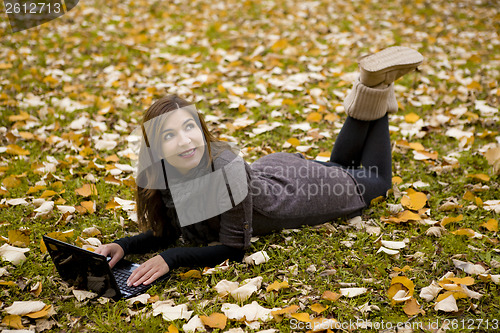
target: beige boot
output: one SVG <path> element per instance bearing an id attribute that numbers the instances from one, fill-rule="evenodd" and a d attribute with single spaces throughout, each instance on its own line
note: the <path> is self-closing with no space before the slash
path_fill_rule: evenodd
<path id="1" fill-rule="evenodd" d="M 345 110 L 348 115 L 356 119 L 369 121 L 383 117 L 386 112 L 396 112 L 398 108 L 398 104 L 395 97 L 394 86 L 394 80 L 413 70 L 422 63 L 423 57 L 419 52 L 409 48 L 397 46 L 385 49 L 379 52 L 361 59 L 359 63 L 361 74 L 359 78 L 354 84 L 352 89 L 344 101 Z"/>
<path id="2" fill-rule="evenodd" d="M 377 86 L 382 83 L 389 85 L 403 75 L 417 68 L 424 60 L 423 56 L 417 51 L 407 47 L 399 46 L 393 46 L 359 60 L 360 76 L 360 82 L 369 87 Z"/>

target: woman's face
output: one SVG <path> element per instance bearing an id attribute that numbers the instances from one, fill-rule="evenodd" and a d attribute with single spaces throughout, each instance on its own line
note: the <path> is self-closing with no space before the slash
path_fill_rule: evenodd
<path id="1" fill-rule="evenodd" d="M 205 148 L 205 144 L 203 132 L 198 126 L 192 115 L 188 111 L 180 109 L 166 113 L 160 133 L 161 137 L 161 148 L 167 162 L 178 170 L 180 173 L 185 174 L 199 164 L 203 156 Z"/>

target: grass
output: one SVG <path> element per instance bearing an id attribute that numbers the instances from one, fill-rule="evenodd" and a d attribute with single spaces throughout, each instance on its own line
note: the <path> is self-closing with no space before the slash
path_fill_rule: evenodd
<path id="1" fill-rule="evenodd" d="M 224 302 L 246 305 L 254 301 L 267 308 L 299 305 L 300 311 L 318 317 L 310 307 L 317 302 L 328 308 L 320 316 L 344 322 L 428 324 L 422 331 L 431 332 L 449 322 L 451 332 L 465 332 L 472 323 L 476 331 L 492 331 L 500 306 L 499 285 L 478 279 L 468 288 L 484 295 L 479 299 L 457 298 L 458 312 L 435 311 L 435 301 L 425 302 L 418 293 L 450 271 L 461 277 L 470 276 L 454 266 L 452 258 L 483 265 L 492 275 L 499 274 L 500 253 L 497 232 L 488 231 L 479 225 L 499 215 L 480 207 L 469 209 L 471 203 L 463 198 L 465 192 L 486 184 L 487 190 L 473 193 L 483 201 L 500 198 L 499 179 L 482 154 L 481 148 L 498 140 L 498 115 L 486 116 L 474 108 L 475 100 L 486 100 L 489 106 L 499 108 L 498 80 L 500 49 L 497 32 L 500 11 L 487 1 L 461 6 L 459 2 L 429 3 L 425 1 L 352 2 L 346 3 L 321 1 L 319 6 L 304 7 L 302 3 L 247 1 L 176 3 L 140 1 L 80 4 L 64 16 L 39 27 L 1 37 L 0 84 L 0 147 L 16 144 L 31 153 L 25 156 L 0 152 L 0 181 L 5 189 L 0 199 L 27 198 L 28 206 L 11 206 L 0 202 L 0 236 L 7 238 L 10 230 L 30 229 L 27 260 L 16 266 L 2 261 L 9 274 L 0 279 L 15 282 L 15 286 L 0 285 L 0 311 L 17 301 L 40 300 L 53 306 L 57 313 L 47 318 L 53 321 L 49 332 L 166 332 L 170 323 L 158 316 L 151 316 L 152 304 L 131 306 L 125 301 L 102 303 L 97 300 L 77 301 L 59 278 L 47 254 L 41 253 L 39 246 L 42 234 L 74 229 L 73 243 L 86 227 L 96 226 L 101 232 L 100 239 L 104 243 L 139 231 L 125 211 L 105 209 L 113 197 L 133 200 L 133 189 L 124 182 L 116 186 L 103 181 L 109 170 L 92 167 L 89 162 L 110 167 L 113 163 L 105 159 L 127 148 L 127 138 L 152 100 L 173 91 L 190 100 L 201 97 L 197 107 L 205 113 L 220 116 L 222 125 L 245 115 L 255 121 L 279 121 L 283 125 L 261 135 L 250 135 L 254 125 L 233 131 L 212 123 L 213 132 L 232 136 L 247 150 L 247 161 L 278 151 L 296 152 L 294 147 L 282 148 L 284 141 L 295 136 L 304 145 L 314 146 L 306 154 L 312 159 L 321 151 L 330 151 L 335 138 L 335 124 L 323 120 L 310 126 L 331 133 L 332 139 L 307 139 L 308 133 L 290 130 L 290 125 L 305 121 L 310 104 L 325 106 L 321 114 L 337 113 L 342 123 L 346 114 L 335 110 L 341 99 L 351 85 L 343 75 L 357 70 L 356 57 L 395 44 L 415 47 L 427 58 L 419 73 L 409 75 L 397 82 L 407 90 L 396 92 L 402 107 L 398 115 L 391 115 L 391 125 L 397 128 L 406 122 L 400 117 L 414 111 L 424 122 L 423 136 L 406 137 L 397 129 L 390 134 L 393 144 L 402 138 L 438 153 L 437 160 L 416 161 L 411 150 L 393 146 L 393 174 L 404 180 L 397 188 L 403 191 L 419 180 L 430 185 L 419 190 L 428 196 L 429 218 L 436 221 L 461 214 L 464 220 L 446 225 L 447 232 L 440 237 L 426 236 L 428 225 L 415 223 L 385 224 L 380 218 L 391 215 L 388 205 L 401 203 L 396 191 L 390 192 L 385 200 L 365 209 L 362 218 L 382 230 L 379 236 L 354 228 L 343 219 L 330 221 L 336 232 L 327 226 L 309 227 L 259 237 L 247 253 L 266 250 L 271 260 L 256 267 L 234 262 L 227 271 L 184 281 L 179 274 L 190 268 L 178 269 L 165 281 L 151 288 L 149 294 L 187 306 L 199 316 L 220 312 Z M 67 223 L 56 209 L 45 217 L 35 217 L 33 200 L 41 197 L 44 190 L 28 194 L 28 190 L 42 181 L 58 194 L 45 198 L 75 207 L 90 199 L 97 205 L 94 213 L 75 213 Z M 414 295 L 426 314 L 406 316 L 402 304 L 392 305 L 387 295 L 396 268 L 408 265 L 413 270 L 400 273 L 415 283 Z M 263 287 L 245 302 L 219 297 L 213 288 L 222 279 L 239 282 L 262 275 Z M 288 91 L 269 82 L 269 78 L 284 80 L 295 73 L 310 73 L 307 65 L 322 66 L 323 81 L 314 78 L 303 84 L 303 91 Z M 115 132 L 114 127 L 120 118 L 128 124 L 115 149 L 101 152 L 95 148 L 96 136 Z M 350 284 L 369 289 L 365 294 L 332 302 L 321 297 L 326 290 L 336 292 Z M 281 332 L 306 331 L 307 324 L 288 318 L 262 323 L 260 329 L 273 328 Z M 378 253 L 380 236 L 385 240 L 409 240 L 397 256 Z M 459 141 L 446 135 L 448 128 L 459 127 L 474 133 L 474 142 L 463 147 Z M 108 127 L 104 132 L 89 124 L 83 130 L 71 130 L 69 125 L 84 114 Z M 98 194 L 85 199 L 74 192 L 85 183 L 88 174 L 95 176 Z M 244 110 L 227 108 L 237 96 L 241 101 L 258 100 L 262 107 Z M 248 88 L 248 92 L 238 96 L 218 88 L 226 80 Z M 38 173 L 33 166 L 49 161 L 49 155 L 60 161 L 53 173 Z M 54 102 L 66 97 L 89 106 L 72 112 Z M 179 80 L 204 74 L 211 78 L 195 87 L 180 86 Z M 290 288 L 268 293 L 265 288 L 275 281 L 287 280 Z M 479 239 L 450 233 L 467 227 L 486 236 Z M 115 83 L 106 84 L 110 65 L 123 74 Z M 458 158 L 458 168 L 441 170 L 447 155 Z M 450 212 L 438 209 L 452 197 L 460 206 Z M 410 103 L 423 95 L 431 98 L 436 104 L 419 106 Z M 23 111 L 36 119 L 35 123 L 12 119 Z M 29 93 L 41 98 L 45 106 L 29 106 Z M 238 53 L 241 64 L 222 62 L 224 56 Z M 241 322 L 229 320 L 225 330 L 237 328 L 249 329 Z M 167 45 L 166 40 L 181 35 L 187 44 Z M 469 112 L 461 117 L 452 116 L 451 110 L 464 106 Z M 292 100 L 294 105 L 270 106 L 277 98 Z M 449 116 L 449 122 L 436 124 L 431 121 L 434 115 Z M 29 289 L 41 281 L 42 293 L 35 297 Z M 487 182 L 466 176 L 483 173 L 491 176 Z M 271 49 L 278 38 L 288 41 L 284 48 Z M 324 93 L 318 98 L 310 94 L 311 89 L 320 87 Z M 23 317 L 25 327 L 43 322 Z M 260 55 L 249 57 L 260 44 L 266 48 Z M 196 57 L 196 62 L 177 61 L 177 57 Z M 171 59 L 153 57 L 157 53 L 170 53 Z M 279 110 L 284 116 L 271 119 L 270 112 Z M 256 84 L 263 84 L 269 93 L 263 96 Z M 19 180 L 19 185 L 7 186 L 9 177 Z M 155 254 L 130 257 L 140 262 Z M 363 312 L 359 308 L 368 302 L 373 311 Z M 119 94 L 131 100 L 130 104 L 120 103 Z M 119 155 L 119 163 L 130 164 L 131 160 Z M 33 138 L 21 138 L 20 132 L 33 133 Z M 177 320 L 172 323 L 180 330 L 185 321 Z M 70 79 L 63 80 L 56 71 L 63 71 Z M 483 138 L 478 134 L 487 130 L 494 133 Z M 382 330 L 370 326 L 356 331 Z M 270 75 L 276 66 L 284 73 Z M 121 180 L 129 176 L 126 172 L 116 177 Z M 57 123 L 57 130 L 43 129 Z M 113 106 L 109 113 L 102 112 L 108 106 Z"/>

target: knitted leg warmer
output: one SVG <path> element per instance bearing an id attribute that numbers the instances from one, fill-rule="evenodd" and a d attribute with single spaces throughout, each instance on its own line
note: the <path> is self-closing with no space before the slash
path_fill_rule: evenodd
<path id="1" fill-rule="evenodd" d="M 393 111 L 397 111 L 397 103 L 394 92 L 394 85 L 392 82 L 389 86 L 373 88 L 365 86 L 358 80 L 355 81 L 352 89 L 345 99 L 344 104 L 345 110 L 348 115 L 359 120 L 369 121 L 381 118 L 385 115 L 388 110 Z"/>

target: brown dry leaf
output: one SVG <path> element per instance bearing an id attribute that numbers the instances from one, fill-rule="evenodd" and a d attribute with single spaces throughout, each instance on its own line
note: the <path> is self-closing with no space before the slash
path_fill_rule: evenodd
<path id="1" fill-rule="evenodd" d="M 9 116 L 9 121 L 14 122 L 18 121 L 22 121 L 29 120 L 31 117 L 28 113 L 24 111 L 19 111 L 21 112 L 17 115 L 13 115 Z"/>
<path id="2" fill-rule="evenodd" d="M 201 272 L 198 270 L 190 270 L 185 273 L 179 273 L 179 276 L 184 280 L 189 278 L 193 278 L 200 279 L 201 277 Z"/>
<path id="3" fill-rule="evenodd" d="M 278 291 L 281 289 L 288 288 L 289 288 L 289 285 L 287 281 L 280 282 L 276 281 L 271 284 L 267 286 L 266 291 L 268 292 L 273 290 Z"/>
<path id="4" fill-rule="evenodd" d="M 440 225 L 444 227 L 446 225 L 450 223 L 462 221 L 463 220 L 463 216 L 461 213 L 459 216 L 453 217 L 446 217 L 441 220 Z"/>
<path id="5" fill-rule="evenodd" d="M 24 149 L 19 146 L 14 144 L 11 144 L 6 147 L 7 148 L 6 152 L 13 155 L 19 155 L 23 156 L 31 154 L 30 153 L 29 151 Z"/>
<path id="6" fill-rule="evenodd" d="M 21 181 L 16 176 L 12 175 L 10 175 L 3 179 L 2 183 L 6 189 L 10 189 L 18 187 L 21 185 Z"/>
<path id="7" fill-rule="evenodd" d="M 25 328 L 22 324 L 22 320 L 21 316 L 17 315 L 7 315 L 3 318 L 2 323 L 2 324 L 18 330 L 25 329 Z"/>
<path id="8" fill-rule="evenodd" d="M 316 303 L 312 305 L 311 304 L 310 309 L 318 314 L 324 311 L 329 307 L 327 305 L 326 307 L 319 303 Z"/>
<path id="9" fill-rule="evenodd" d="M 424 207 L 427 202 L 427 197 L 424 193 L 420 192 L 414 192 L 412 193 L 404 196 L 401 200 L 401 204 L 406 208 L 413 210 L 418 210 Z"/>
<path id="10" fill-rule="evenodd" d="M 462 198 L 465 200 L 470 201 L 475 201 L 476 197 L 472 192 L 468 190 L 468 191 L 465 192 Z"/>
<path id="11" fill-rule="evenodd" d="M 309 322 L 311 321 L 310 316 L 308 313 L 292 313 L 291 316 L 292 317 L 302 322 Z"/>
<path id="12" fill-rule="evenodd" d="M 23 229 L 14 230 L 10 230 L 8 231 L 8 235 L 9 243 L 14 246 L 23 247 L 28 247 L 30 243 L 30 238 L 29 236 L 31 232 L 30 230 L 26 228 L 21 228 Z"/>
<path id="13" fill-rule="evenodd" d="M 204 325 L 208 326 L 212 328 L 217 328 L 223 330 L 225 327 L 227 322 L 227 318 L 224 314 L 220 313 L 213 313 L 209 316 L 199 316 Z"/>
<path id="14" fill-rule="evenodd" d="M 419 314 L 425 315 L 425 312 L 415 298 L 412 297 L 412 298 L 405 302 L 405 304 L 403 307 L 403 311 L 409 316 L 413 316 Z"/>
<path id="15" fill-rule="evenodd" d="M 322 294 L 321 298 L 327 300 L 334 302 L 336 302 L 341 296 L 341 294 L 330 291 L 326 291 Z"/>
<path id="16" fill-rule="evenodd" d="M 331 123 L 332 123 L 340 119 L 340 117 L 336 114 L 332 113 L 328 113 L 324 118 L 326 120 Z"/>
<path id="17" fill-rule="evenodd" d="M 97 189 L 95 185 L 93 184 L 84 184 L 82 187 L 75 190 L 75 193 L 82 196 L 87 197 L 91 195 L 97 195 Z"/>
<path id="18" fill-rule="evenodd" d="M 112 200 L 107 203 L 105 208 L 108 209 L 113 209 L 121 207 L 121 205 L 114 200 L 114 197 Z"/>
<path id="19" fill-rule="evenodd" d="M 412 221 L 417 221 L 421 220 L 421 218 L 419 214 L 407 210 L 404 211 L 399 213 L 395 216 L 385 217 L 381 217 L 381 220 L 385 222 L 392 223 L 398 223 Z"/>
<path id="20" fill-rule="evenodd" d="M 498 232 L 498 221 L 494 219 L 491 219 L 486 222 L 480 225 L 480 226 L 485 228 L 490 231 L 494 232 Z"/>
<path id="21" fill-rule="evenodd" d="M 81 202 L 81 205 L 88 213 L 93 214 L 95 212 L 96 206 L 94 201 L 85 201 Z"/>
<path id="22" fill-rule="evenodd" d="M 37 185 L 33 187 L 28 188 L 27 194 L 30 194 L 38 192 L 38 191 L 46 189 L 46 186 L 42 185 Z"/>
<path id="23" fill-rule="evenodd" d="M 37 282 L 34 286 L 30 288 L 30 293 L 37 297 L 39 296 L 42 290 L 42 284 L 41 282 Z"/>

